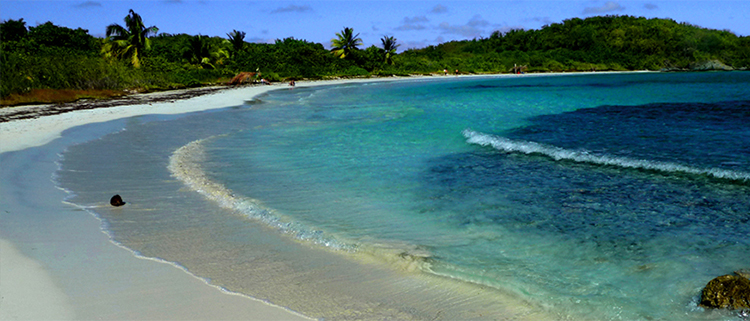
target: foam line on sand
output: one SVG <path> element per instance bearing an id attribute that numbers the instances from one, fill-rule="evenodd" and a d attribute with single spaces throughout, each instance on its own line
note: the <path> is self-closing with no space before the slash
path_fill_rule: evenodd
<path id="1" fill-rule="evenodd" d="M 101 229 L 100 222 L 87 212 L 63 202 L 66 193 L 56 188 L 50 179 L 57 169 L 57 159 L 69 140 L 57 140 L 65 130 L 78 126 L 149 114 L 176 114 L 241 105 L 243 101 L 281 86 L 275 85 L 234 88 L 184 100 L 157 103 L 71 111 L 66 113 L 0 123 L 0 291 L 0 320 L 133 319 L 232 319 L 303 320 L 307 318 L 286 309 L 244 296 L 232 294 L 217 288 L 173 265 L 140 258 L 113 243 Z"/>

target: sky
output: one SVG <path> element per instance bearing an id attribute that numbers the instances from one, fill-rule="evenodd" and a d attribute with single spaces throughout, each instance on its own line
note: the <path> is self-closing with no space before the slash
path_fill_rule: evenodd
<path id="1" fill-rule="evenodd" d="M 160 33 L 218 36 L 224 38 L 234 30 L 246 32 L 245 41 L 273 43 L 276 39 L 293 38 L 319 43 L 330 49 L 330 40 L 345 27 L 353 28 L 363 41 L 362 49 L 372 45 L 380 46 L 383 36 L 394 36 L 400 45 L 399 52 L 411 48 L 420 48 L 449 41 L 489 37 L 495 31 L 504 32 L 513 29 L 536 29 L 568 19 L 605 15 L 626 15 L 650 18 L 667 18 L 711 29 L 728 30 L 739 36 L 750 36 L 750 0 L 683 1 L 679 0 L 614 1 L 604 0 L 569 1 L 552 0 L 536 1 L 502 0 L 462 1 L 367 1 L 363 0 L 291 1 L 189 0 L 152 0 L 128 1 L 106 0 L 61 0 L 51 1 L 29 0 L 20 1 L 0 0 L 0 21 L 24 19 L 28 28 L 49 21 L 58 26 L 87 29 L 92 36 L 104 37 L 106 26 L 115 23 L 124 25 L 124 18 L 130 9 L 141 15 L 146 26 L 157 26 Z"/>

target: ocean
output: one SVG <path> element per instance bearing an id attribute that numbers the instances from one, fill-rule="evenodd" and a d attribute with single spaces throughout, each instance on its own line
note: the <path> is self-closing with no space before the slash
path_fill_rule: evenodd
<path id="1" fill-rule="evenodd" d="M 750 72 L 722 73 L 589 73 L 583 74 L 421 78 L 409 80 L 279 89 L 232 108 L 175 116 L 143 116 L 96 126 L 111 126 L 109 135 L 71 147 L 62 154 L 55 182 L 72 195 L 66 200 L 93 213 L 114 241 L 140 255 L 172 263 L 209 282 L 230 291 L 256 297 L 320 319 L 449 319 L 743 320 L 737 312 L 706 310 L 698 306 L 701 288 L 713 278 L 750 265 Z M 108 199 L 118 193 L 128 204 L 121 208 L 108 207 Z"/>

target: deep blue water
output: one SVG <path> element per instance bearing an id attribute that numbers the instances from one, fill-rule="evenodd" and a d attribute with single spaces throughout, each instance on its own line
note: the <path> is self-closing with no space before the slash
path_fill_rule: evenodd
<path id="1" fill-rule="evenodd" d="M 265 103 L 213 114 L 201 125 L 204 135 L 194 134 L 194 139 L 202 138 L 207 157 L 200 163 L 207 178 L 231 191 L 225 196 L 240 200 L 235 210 L 279 228 L 281 232 L 310 243 L 343 251 L 372 253 L 376 256 L 402 256 L 414 261 L 422 271 L 510 292 L 566 319 L 686 319 L 701 320 L 738 318 L 729 313 L 708 312 L 697 306 L 701 288 L 712 278 L 750 265 L 750 73 L 731 73 L 653 73 L 467 78 L 345 85 L 277 91 L 261 98 Z M 225 233 L 244 233 L 235 228 Z"/>

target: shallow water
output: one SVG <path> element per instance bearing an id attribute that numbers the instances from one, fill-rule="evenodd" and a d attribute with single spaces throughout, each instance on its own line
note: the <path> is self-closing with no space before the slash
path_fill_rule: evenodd
<path id="1" fill-rule="evenodd" d="M 99 206 L 103 194 L 117 190 L 135 200 L 127 217 L 109 209 L 93 208 L 117 241 L 141 253 L 186 265 L 186 269 L 232 290 L 266 298 L 314 316 L 330 318 L 482 318 L 513 313 L 508 306 L 470 315 L 498 292 L 526 303 L 516 318 L 537 310 L 564 319 L 737 319 L 732 313 L 705 311 L 696 305 L 702 286 L 713 277 L 750 266 L 750 96 L 750 73 L 632 74 L 595 74 L 564 76 L 491 77 L 362 84 L 283 90 L 261 97 L 263 103 L 185 117 L 133 119 L 125 131 L 70 148 L 61 162 L 58 183 L 77 194 L 73 201 L 84 206 Z M 244 288 L 251 272 L 285 269 L 301 284 L 328 278 L 320 288 L 335 292 L 361 282 L 360 263 L 350 266 L 346 258 L 365 255 L 388 265 L 394 271 L 448 277 L 431 283 L 432 289 L 454 289 L 455 283 L 480 285 L 469 303 L 457 304 L 467 294 L 457 290 L 437 299 L 456 304 L 451 313 L 439 314 L 440 306 L 416 299 L 388 300 L 389 291 L 365 296 L 365 288 L 348 293 L 352 306 L 340 311 L 343 299 L 331 295 L 327 303 L 289 300 L 291 289 L 265 292 Z M 177 180 L 166 169 L 173 151 L 200 138 L 181 154 L 186 165 L 194 165 Z M 397 292 L 415 288 L 386 285 L 398 276 L 387 271 L 371 280 L 372 287 Z M 314 259 L 321 248 L 345 253 L 342 263 L 332 264 Z M 372 310 L 373 301 L 379 304 L 374 313 L 354 315 L 352 311 Z M 92 183 L 105 173 L 118 179 Z M 183 185 L 192 178 L 200 177 L 202 184 Z M 259 237 L 275 232 L 280 238 Z M 127 146 L 104 151 L 105 146 Z"/>

